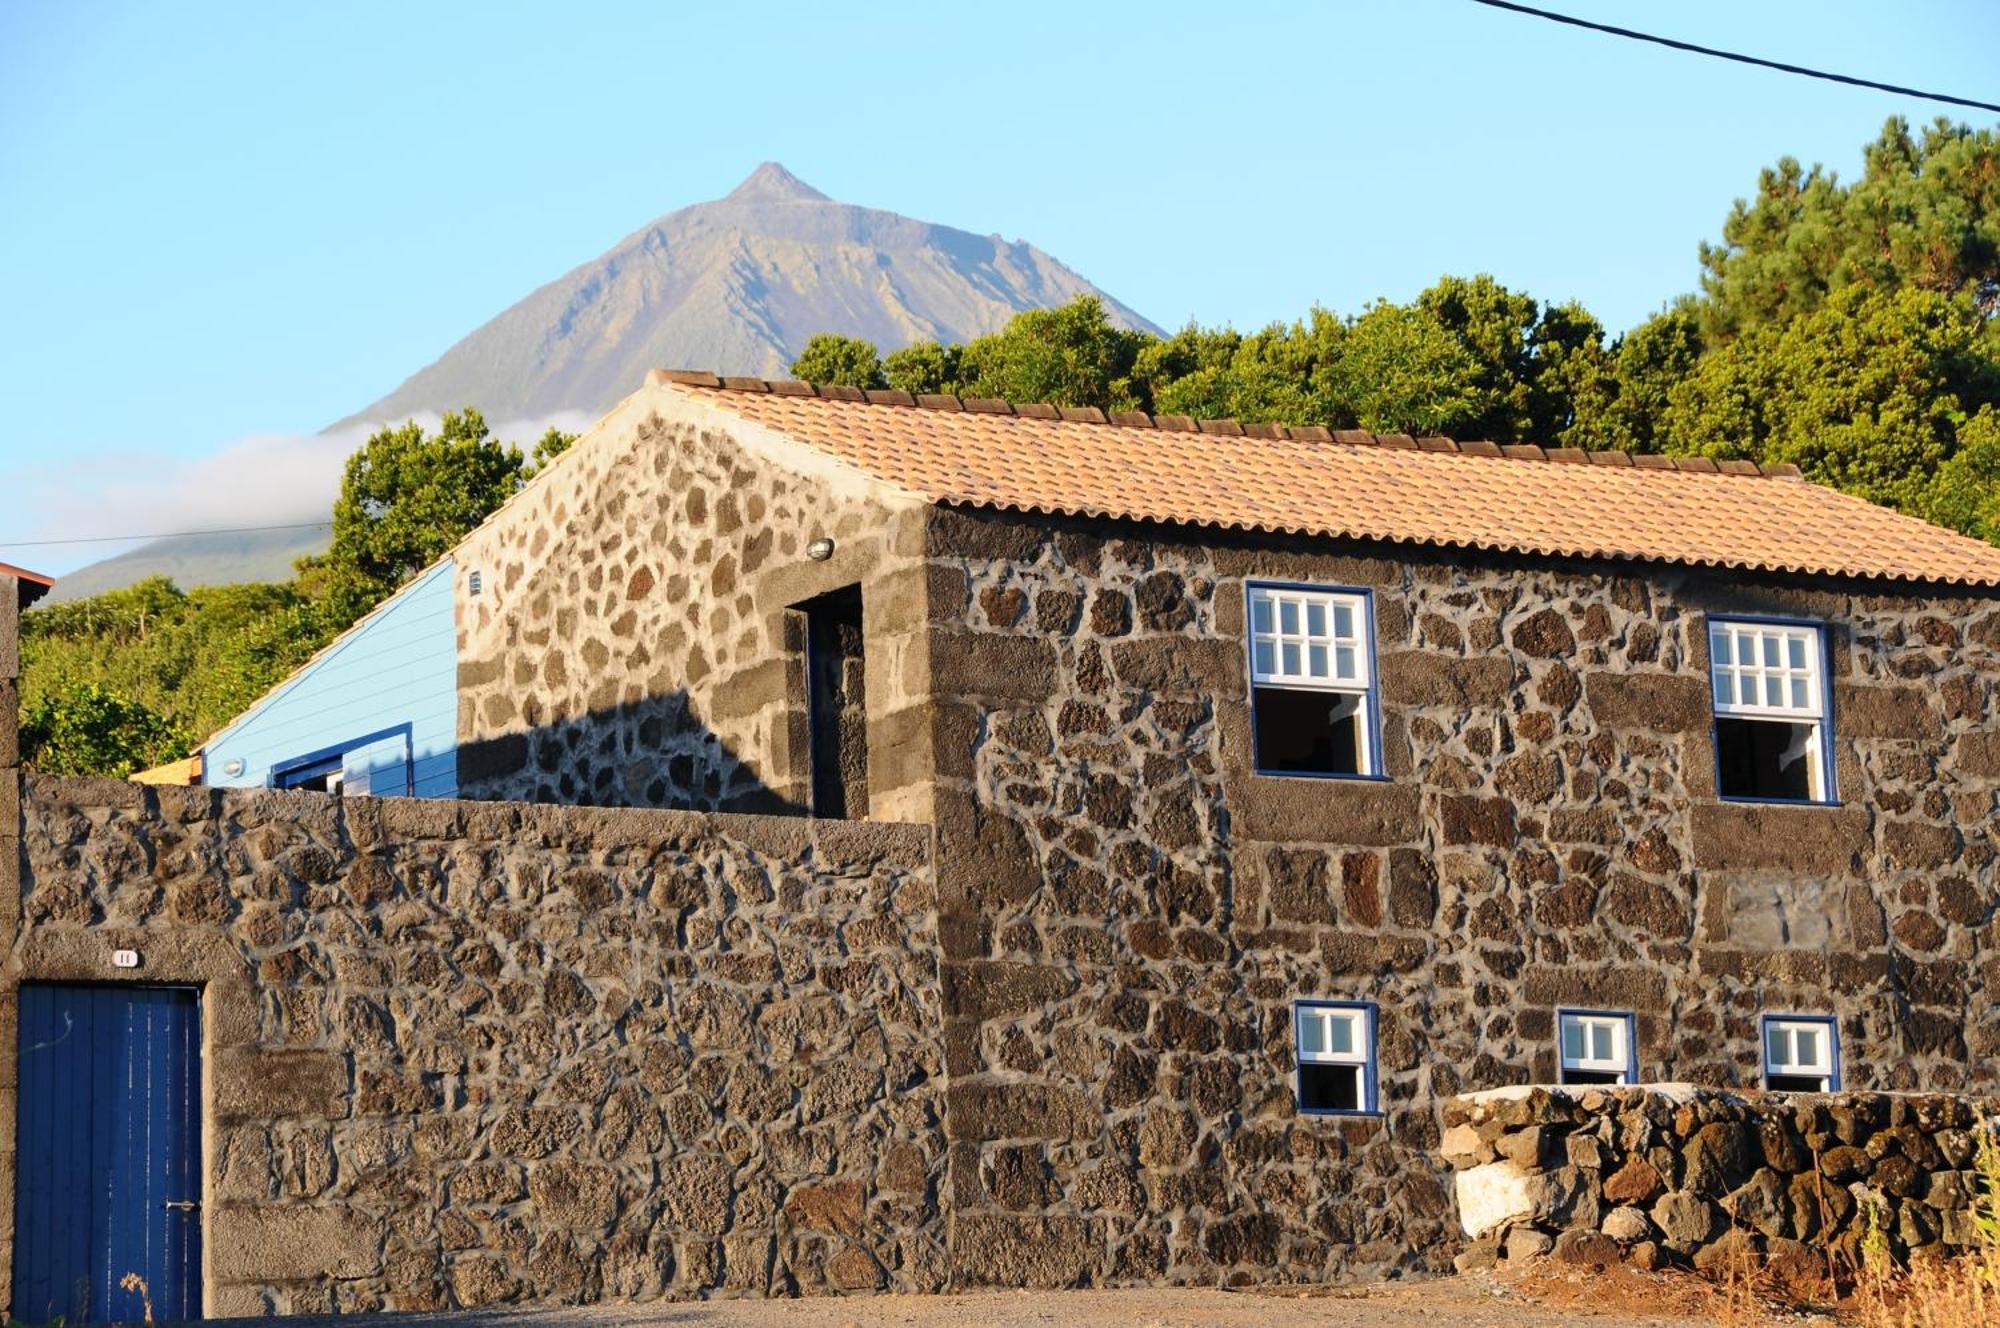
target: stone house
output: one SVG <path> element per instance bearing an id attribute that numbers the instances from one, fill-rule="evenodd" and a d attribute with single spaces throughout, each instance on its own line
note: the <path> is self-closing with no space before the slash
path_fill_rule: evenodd
<path id="1" fill-rule="evenodd" d="M 1689 1080 L 1723 1087 L 1992 1089 L 1999 1046 L 1996 820 L 2000 797 L 2000 551 L 1755 465 L 1256 426 L 660 372 L 446 559 L 202 750 L 212 783 L 455 795 L 442 826 L 489 802 L 795 815 L 928 826 L 929 910 L 901 934 L 934 960 L 934 998 L 923 1003 L 936 1133 L 908 1126 L 925 1203 L 897 1221 L 935 1236 L 935 1257 L 871 1249 L 887 1285 L 1099 1283 L 1352 1275 L 1443 1267 L 1455 1243 L 1437 1103 L 1456 1093 L 1513 1083 Z M 450 735 L 418 744 L 445 694 Z"/>

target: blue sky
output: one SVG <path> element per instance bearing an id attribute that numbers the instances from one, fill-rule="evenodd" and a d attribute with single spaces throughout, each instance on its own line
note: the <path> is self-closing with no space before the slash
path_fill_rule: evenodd
<path id="1" fill-rule="evenodd" d="M 1036 243 L 1162 325 L 1194 319 L 1245 325 L 1413 294 L 1444 272 L 1488 272 L 1543 299 L 1579 298 L 1618 330 L 1695 283 L 1697 249 L 1765 165 L 1788 153 L 1850 172 L 1888 114 L 1927 119 L 1943 108 L 1637 45 L 1451 0 L 1334 3 L 907 5 L 116 4 L 5 0 L 0 23 L 0 559 L 63 570 L 117 547 L 19 546 L 8 541 L 277 519 L 302 501 L 279 477 L 218 507 L 191 497 L 246 447 L 279 448 L 376 398 L 514 300 L 668 210 L 723 194 L 760 161 L 773 158 L 833 197 Z M 1986 0 L 1546 1 L 1549 7 L 1762 55 L 1989 100 L 2000 97 L 2000 8 Z"/>

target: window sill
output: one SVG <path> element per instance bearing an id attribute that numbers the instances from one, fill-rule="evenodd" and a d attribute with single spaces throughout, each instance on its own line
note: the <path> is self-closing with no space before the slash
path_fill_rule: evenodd
<path id="1" fill-rule="evenodd" d="M 1381 1109 L 1369 1110 L 1350 1110 L 1295 1107 L 1295 1113 L 1299 1116 L 1320 1119 L 1345 1120 L 1377 1120 L 1384 1119 L 1386 1114 Z"/>
<path id="2" fill-rule="evenodd" d="M 1717 794 L 1716 801 L 1728 805 L 1839 808 L 1845 805 L 1841 800 L 1798 799 Z"/>
<path id="3" fill-rule="evenodd" d="M 1253 777 L 1290 780 L 1311 780 L 1366 784 L 1384 784 L 1392 782 L 1391 777 L 1384 774 L 1360 774 L 1330 773 L 1252 769 L 1250 773 Z"/>

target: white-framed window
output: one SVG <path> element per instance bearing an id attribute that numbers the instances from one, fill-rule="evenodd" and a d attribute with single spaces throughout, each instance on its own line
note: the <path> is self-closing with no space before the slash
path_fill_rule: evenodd
<path id="1" fill-rule="evenodd" d="M 1762 1053 L 1764 1086 L 1771 1091 L 1822 1092 L 1838 1091 L 1841 1083 L 1837 1024 L 1832 1017 L 1817 1015 L 1765 1015 L 1762 1021 Z"/>
<path id="2" fill-rule="evenodd" d="M 1255 767 L 1260 773 L 1347 776 L 1379 775 L 1376 753 L 1372 605 L 1366 591 L 1250 583 L 1246 595 L 1252 690 L 1252 714 Z"/>
<path id="3" fill-rule="evenodd" d="M 1559 1010 L 1557 1016 L 1561 1084 L 1627 1084 L 1637 1082 L 1634 1017 L 1629 1011 Z"/>
<path id="4" fill-rule="evenodd" d="M 1293 1006 L 1294 1039 L 1297 1070 L 1297 1102 L 1300 1110 L 1313 1113 L 1374 1114 L 1377 1107 L 1375 1044 L 1376 1008 L 1370 1003 L 1301 1000 Z"/>
<path id="5" fill-rule="evenodd" d="M 1814 623 L 1717 618 L 1709 621 L 1710 664 L 1715 724 L 1718 793 L 1725 798 L 1819 802 L 1832 801 L 1824 626 Z"/>

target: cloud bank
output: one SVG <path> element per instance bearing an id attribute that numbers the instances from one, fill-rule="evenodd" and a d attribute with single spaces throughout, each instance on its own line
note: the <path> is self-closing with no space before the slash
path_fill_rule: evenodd
<path id="1" fill-rule="evenodd" d="M 193 457 L 165 457 L 132 452 L 104 452 L 0 472 L 0 560 L 60 574 L 138 546 L 145 540 L 130 538 L 327 520 L 345 461 L 379 425 L 359 424 L 311 435 L 274 432 L 251 434 Z M 544 417 L 506 421 L 494 426 L 494 436 L 527 449 L 551 426 L 580 434 L 596 419 L 582 411 L 563 411 Z M 429 411 L 413 417 L 430 430 L 439 425 L 440 415 Z M 103 536 L 128 537 L 84 543 L 37 543 Z"/>

